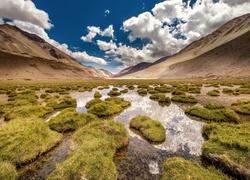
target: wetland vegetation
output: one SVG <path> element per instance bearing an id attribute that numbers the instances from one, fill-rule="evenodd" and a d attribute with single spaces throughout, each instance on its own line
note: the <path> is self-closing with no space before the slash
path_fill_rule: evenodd
<path id="1" fill-rule="evenodd" d="M 122 116 L 129 120 L 136 116 L 136 120 L 146 115 L 141 112 L 149 111 L 156 121 L 149 120 L 141 123 L 140 127 L 147 127 L 146 131 L 136 126 L 146 138 L 152 141 L 165 141 L 163 145 L 150 145 L 149 151 L 161 153 L 167 151 L 171 156 L 162 155 L 156 158 L 160 159 L 157 163 L 156 170 L 152 169 L 154 163 L 149 162 L 149 169 L 143 168 L 156 179 L 171 177 L 176 178 L 189 176 L 194 178 L 207 177 L 214 179 L 227 179 L 232 177 L 249 179 L 250 175 L 249 171 L 250 167 L 250 144 L 249 140 L 250 136 L 250 85 L 249 81 L 237 80 L 131 80 L 89 80 L 84 81 L 53 82 L 45 81 L 2 81 L 0 87 L 0 179 L 18 179 L 19 166 L 25 166 L 38 159 L 60 143 L 64 138 L 63 133 L 71 131 L 69 147 L 66 159 L 58 165 L 56 169 L 45 179 L 115 179 L 120 177 L 119 163 L 114 161 L 117 152 L 122 148 L 128 146 L 129 138 L 132 145 L 136 141 L 137 135 L 130 131 Z M 188 156 L 173 153 L 166 149 L 166 144 L 171 142 L 168 138 L 168 133 L 176 133 L 176 136 L 186 128 L 190 131 L 194 131 L 195 126 L 189 125 L 192 120 L 195 124 L 196 120 L 204 122 L 202 132 L 205 142 L 201 141 L 200 152 L 193 156 L 189 154 Z M 91 95 L 83 106 L 86 110 L 79 112 L 79 94 L 84 98 L 87 93 Z M 181 115 L 189 114 L 191 119 L 187 119 L 168 112 L 178 107 L 182 110 Z M 158 118 L 154 118 L 154 110 L 146 108 L 150 107 L 143 102 L 150 103 L 156 108 L 162 108 L 162 114 L 158 114 Z M 136 95 L 142 103 L 137 106 L 133 103 Z M 212 167 L 206 167 L 200 164 L 201 154 L 207 165 Z M 130 157 L 131 150 L 129 147 L 123 158 Z M 159 106 L 161 102 L 168 103 L 169 107 Z M 167 119 L 161 119 L 165 113 L 170 117 Z M 139 143 L 145 143 L 145 147 L 149 145 L 141 139 Z M 155 158 L 153 154 L 148 154 L 143 158 L 151 156 Z M 61 111 L 54 117 L 50 117 L 55 113 Z M 198 158 L 197 162 L 188 161 Z M 131 119 L 131 126 L 135 123 Z M 141 155 L 147 152 L 140 151 Z M 150 135 L 160 136 L 155 138 Z M 183 126 L 177 128 L 178 124 Z M 224 175 L 221 170 L 229 176 Z M 154 103 L 159 103 L 158 107 Z M 192 103 L 197 103 L 194 107 Z M 129 108 L 138 108 L 134 110 Z M 197 136 L 189 136 L 195 138 Z M 181 148 L 185 148 L 184 144 Z"/>

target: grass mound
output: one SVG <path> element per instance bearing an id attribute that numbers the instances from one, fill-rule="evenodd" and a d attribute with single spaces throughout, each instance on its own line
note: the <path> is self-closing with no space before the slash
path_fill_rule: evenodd
<path id="1" fill-rule="evenodd" d="M 166 137 L 166 132 L 165 128 L 161 125 L 161 123 L 155 120 L 153 120 L 146 116 L 141 116 L 139 115 L 130 120 L 130 127 L 134 128 L 140 131 L 144 137 L 150 141 L 155 142 L 161 142 L 165 141 Z"/>
<path id="2" fill-rule="evenodd" d="M 158 94 L 154 94 L 149 97 L 151 99 L 157 100 L 162 99 L 166 98 L 165 97 L 165 95 L 163 94 L 156 93 Z"/>
<path id="3" fill-rule="evenodd" d="M 137 92 L 139 95 L 146 95 L 148 93 L 146 89 L 138 89 Z"/>
<path id="4" fill-rule="evenodd" d="M 47 108 L 48 107 L 52 107 L 54 109 L 62 109 L 72 107 L 76 107 L 77 103 L 75 99 L 70 96 L 66 96 L 62 97 L 58 96 L 48 96 L 45 100 Z"/>
<path id="5" fill-rule="evenodd" d="M 8 123 L 0 129 L 0 160 L 12 162 L 15 165 L 25 164 L 51 149 L 53 147 L 62 139 L 62 135 L 49 129 L 48 125 L 44 120 L 40 119 L 36 119 L 34 118 L 30 119 L 26 118 L 27 119 L 16 119 Z"/>
<path id="6" fill-rule="evenodd" d="M 172 101 L 186 103 L 197 103 L 198 102 L 196 98 L 194 96 L 188 95 L 175 95 L 177 96 L 173 96 L 171 99 Z"/>
<path id="7" fill-rule="evenodd" d="M 75 130 L 84 125 L 86 125 L 85 124 L 98 119 L 98 117 L 92 114 L 87 113 L 83 113 L 75 112 L 77 111 L 73 108 L 66 108 L 60 112 L 60 114 L 55 117 L 51 118 L 49 122 L 48 123 L 50 128 L 53 130 L 60 132 L 65 132 Z"/>
<path id="8" fill-rule="evenodd" d="M 239 100 L 231 104 L 231 108 L 236 112 L 240 114 L 250 115 L 250 99 L 243 99 Z"/>
<path id="9" fill-rule="evenodd" d="M 87 109 L 95 105 L 96 104 L 101 103 L 99 102 L 104 102 L 100 99 L 93 99 L 89 101 L 88 101 L 85 106 Z"/>
<path id="10" fill-rule="evenodd" d="M 231 122 L 238 123 L 239 119 L 240 119 L 238 115 L 232 110 L 228 109 L 221 105 L 211 104 L 209 104 L 203 107 L 195 106 L 186 109 L 185 112 L 186 113 L 190 115 L 195 116 L 201 118 L 210 122 Z"/>
<path id="11" fill-rule="evenodd" d="M 9 102 L 2 106 L 1 111 L 5 120 L 7 121 L 12 119 L 19 118 L 42 117 L 44 116 L 48 113 L 53 111 L 53 108 L 47 107 L 42 106 L 38 101 L 38 97 L 36 95 L 34 91 L 30 90 L 26 90 L 26 91 L 16 93 L 16 92 L 9 94 Z"/>
<path id="12" fill-rule="evenodd" d="M 15 166 L 10 163 L 11 162 L 4 161 L 0 161 L 0 179 L 3 180 L 16 180 L 18 178 L 18 174 L 17 174 Z"/>
<path id="13" fill-rule="evenodd" d="M 102 97 L 102 96 L 97 90 L 94 94 L 94 98 L 97 98 L 95 99 L 100 98 Z"/>
<path id="14" fill-rule="evenodd" d="M 123 98 L 113 97 L 111 98 L 109 98 L 105 99 L 105 102 L 100 100 L 99 98 L 97 101 L 97 99 L 89 101 L 86 105 L 86 108 L 88 108 L 88 110 L 87 112 L 95 115 L 99 117 L 111 116 L 115 114 L 119 113 L 125 108 L 129 106 L 130 106 L 131 103 L 129 101 L 125 101 Z"/>
<path id="15" fill-rule="evenodd" d="M 228 177 L 221 172 L 212 167 L 210 167 L 207 169 L 199 165 L 198 163 L 189 161 L 179 157 L 172 157 L 174 158 L 169 158 L 164 161 L 163 166 L 163 174 L 161 179 L 163 180 L 167 180 L 172 179 L 170 180 L 190 179 L 205 179 L 224 180 L 229 179 Z"/>
<path id="16" fill-rule="evenodd" d="M 114 90 L 112 90 L 107 94 L 112 97 L 115 96 L 120 96 L 121 94 L 121 92 Z M 116 89 L 118 90 L 117 87 Z M 113 87 L 113 89 L 114 89 L 114 88 Z"/>
<path id="17" fill-rule="evenodd" d="M 238 124 L 240 125 L 224 123 L 220 124 L 212 123 L 213 124 L 208 124 L 203 127 L 203 133 L 204 137 L 208 139 L 202 146 L 202 153 L 204 157 L 209 160 L 209 162 L 222 166 L 223 169 L 225 169 L 236 176 L 243 177 L 247 180 L 250 176 L 250 171 L 249 173 L 250 165 L 250 143 L 249 139 L 250 135 L 250 128 L 249 124 Z"/>
<path id="18" fill-rule="evenodd" d="M 210 90 L 212 91 L 208 91 L 207 94 L 207 95 L 212 96 L 220 96 L 220 91 L 218 90 Z"/>
<path id="19" fill-rule="evenodd" d="M 91 179 L 110 180 L 117 179 L 117 174 L 115 165 L 113 159 L 116 150 L 128 144 L 129 135 L 126 129 L 123 124 L 119 122 L 115 122 L 111 120 L 94 122 L 93 122 L 79 129 L 73 136 L 70 145 L 70 152 L 67 160 L 57 166 L 56 170 L 48 177 L 49 180 L 58 179 Z"/>
<path id="20" fill-rule="evenodd" d="M 126 101 L 122 98 L 117 97 L 114 97 L 110 98 L 106 98 L 105 101 L 111 103 L 113 103 L 119 105 L 123 108 L 125 108 L 131 105 L 132 104 L 128 101 Z"/>

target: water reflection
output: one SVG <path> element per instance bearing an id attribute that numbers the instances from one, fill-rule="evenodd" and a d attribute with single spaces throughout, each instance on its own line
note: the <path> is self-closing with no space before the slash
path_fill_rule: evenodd
<path id="1" fill-rule="evenodd" d="M 120 96 L 121 97 L 131 102 L 131 106 L 113 119 L 123 122 L 128 130 L 130 135 L 130 142 L 127 150 L 126 151 L 126 156 L 120 160 L 116 161 L 117 168 L 119 175 L 119 179 L 132 179 L 136 178 L 143 179 L 160 179 L 160 168 L 159 168 L 166 157 L 181 156 L 187 159 L 198 159 L 201 154 L 201 147 L 204 141 L 201 134 L 204 123 L 195 121 L 186 116 L 183 110 L 177 105 L 172 103 L 168 106 L 161 106 L 155 101 L 149 100 L 149 95 L 143 96 L 138 95 L 136 89 Z M 159 145 L 153 145 L 144 140 L 138 135 L 129 129 L 129 122 L 135 115 L 146 115 L 153 119 L 160 121 L 166 129 L 166 141 Z M 91 92 L 84 92 L 83 97 L 77 100 L 77 111 L 86 112 L 85 103 L 92 99 L 95 91 Z M 107 94 L 112 88 L 111 86 L 110 89 L 106 89 L 99 92 L 103 95 L 102 99 L 108 98 Z"/>

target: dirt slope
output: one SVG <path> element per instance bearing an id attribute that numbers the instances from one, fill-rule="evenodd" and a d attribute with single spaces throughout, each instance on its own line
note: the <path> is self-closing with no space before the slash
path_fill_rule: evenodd
<path id="1" fill-rule="evenodd" d="M 82 65 L 74 59 L 68 55 L 51 45 L 41 38 L 33 34 L 30 34 L 16 27 L 5 24 L 6 25 L 0 25 L 0 79 L 75 79 L 90 78 L 94 78 L 97 76 L 93 72 L 86 67 Z"/>
<path id="2" fill-rule="evenodd" d="M 177 78 L 204 78 L 208 77 L 225 78 L 250 78 L 249 63 L 250 61 L 249 56 L 249 52 L 250 43 L 249 39 L 250 23 L 250 14 L 248 14 L 243 16 L 233 19 L 209 35 L 199 40 L 192 43 L 178 53 L 167 60 L 143 70 L 123 77 L 121 78 Z"/>

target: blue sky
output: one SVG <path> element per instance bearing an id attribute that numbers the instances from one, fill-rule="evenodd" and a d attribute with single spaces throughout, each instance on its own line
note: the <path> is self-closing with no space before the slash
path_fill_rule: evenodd
<path id="1" fill-rule="evenodd" d="M 78 0 L 64 1 L 54 0 L 50 1 L 36 0 L 1 0 L 0 5 L 0 25 L 7 22 L 31 33 L 35 33 L 56 47 L 80 61 L 85 65 L 91 65 L 100 68 L 106 69 L 114 73 L 118 72 L 124 68 L 143 62 L 153 62 L 161 57 L 170 55 L 176 53 L 190 43 L 210 33 L 226 22 L 236 17 L 250 12 L 250 0 L 168 0 L 164 1 L 160 0 L 118 0 L 114 1 L 108 0 Z"/>

